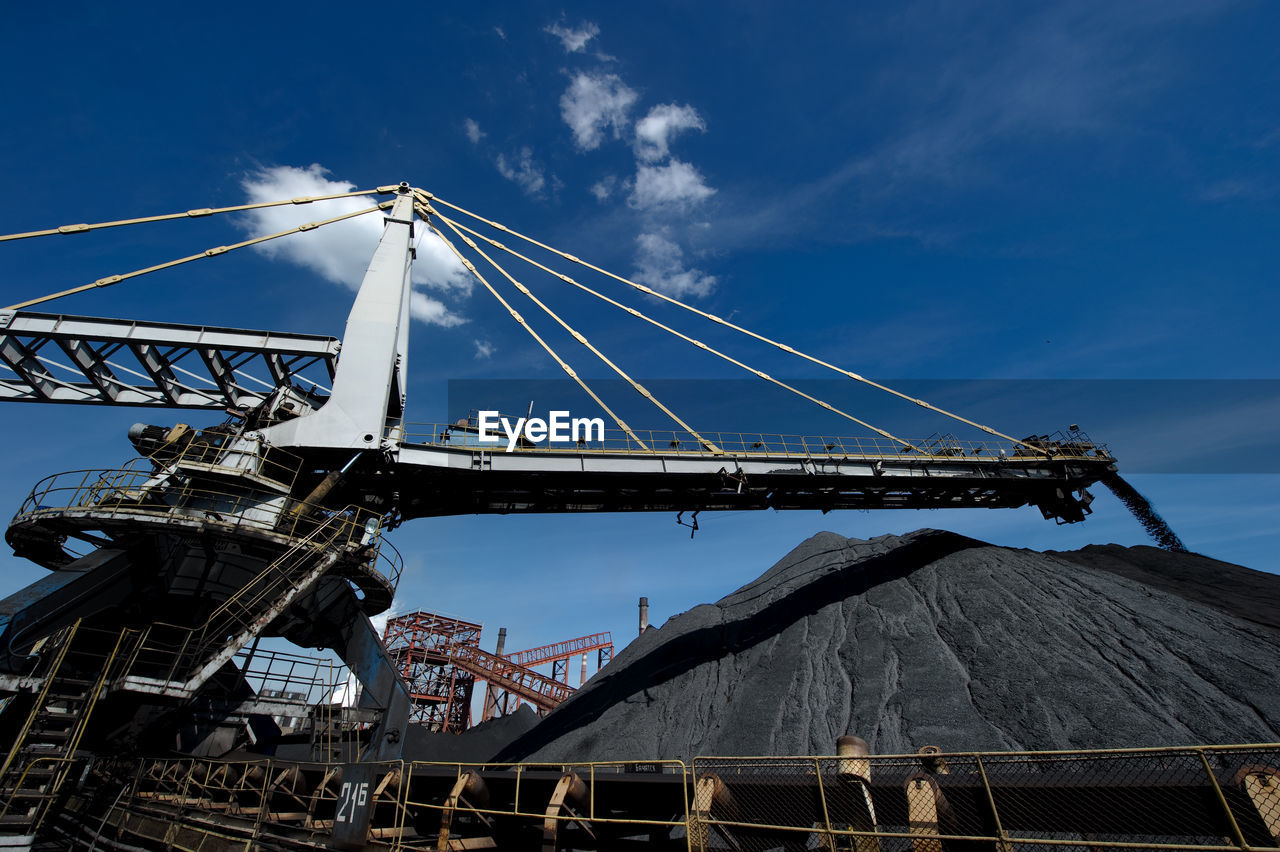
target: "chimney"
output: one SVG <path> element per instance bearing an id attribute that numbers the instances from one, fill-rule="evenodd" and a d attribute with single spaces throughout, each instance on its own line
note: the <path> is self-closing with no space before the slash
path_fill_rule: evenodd
<path id="1" fill-rule="evenodd" d="M 587 669 L 587 655 L 585 652 L 582 656 L 580 686 L 585 684 L 588 678 Z"/>
<path id="2" fill-rule="evenodd" d="M 648 597 L 640 597 L 639 602 L 639 633 L 642 634 L 648 629 Z"/>
<path id="3" fill-rule="evenodd" d="M 503 627 L 499 629 L 499 630 L 495 654 L 500 657 L 504 654 L 505 645 L 507 633 L 507 629 Z"/>

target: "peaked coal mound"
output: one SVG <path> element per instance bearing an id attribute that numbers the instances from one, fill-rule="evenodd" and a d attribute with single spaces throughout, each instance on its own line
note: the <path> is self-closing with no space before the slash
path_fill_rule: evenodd
<path id="1" fill-rule="evenodd" d="M 573 697 L 495 756 L 499 760 L 561 761 L 687 759 L 699 755 L 832 754 L 837 736 L 851 732 L 867 739 L 875 753 L 903 753 L 933 744 L 947 751 L 1120 747 L 1280 741 L 1280 577 L 1191 554 L 1110 545 L 1061 554 L 1001 548 L 948 532 L 925 530 L 861 541 L 823 532 L 810 538 L 757 579 L 714 604 L 701 605 L 640 636 Z"/>

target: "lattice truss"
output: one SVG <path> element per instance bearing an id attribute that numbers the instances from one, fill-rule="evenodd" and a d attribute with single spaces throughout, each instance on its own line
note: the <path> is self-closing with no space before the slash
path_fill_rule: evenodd
<path id="1" fill-rule="evenodd" d="M 256 405 L 278 387 L 293 386 L 320 396 L 328 392 L 340 346 L 336 339 L 322 336 L 29 313 L 24 309 L 71 295 L 114 285 L 140 276 L 310 230 L 389 207 L 389 201 L 377 205 L 149 266 L 11 305 L 0 312 L 0 400 L 224 409 Z M 371 190 L 217 208 L 198 208 L 179 213 L 60 227 L 0 236 L 0 242 L 87 232 L 155 222 L 203 218 L 211 215 L 394 192 L 395 186 Z"/>
<path id="2" fill-rule="evenodd" d="M 486 652 L 479 648 L 482 626 L 450 616 L 421 611 L 388 619 L 383 642 L 408 687 L 413 704 L 410 719 L 435 731 L 460 732 L 471 726 L 471 700 L 478 681 L 486 684 L 482 721 L 513 712 L 526 702 L 544 714 L 573 694 L 568 675 L 568 661 L 595 651 L 597 658 L 597 670 L 612 659 L 613 645 L 608 631 L 503 655 Z M 552 676 L 534 670 L 534 666 L 552 665 Z M 583 681 L 588 677 L 583 659 Z"/>
<path id="3" fill-rule="evenodd" d="M 87 403 L 123 405 L 160 405 L 205 409 L 253 407 L 278 387 L 297 386 L 318 397 L 327 394 L 334 374 L 339 344 L 335 338 L 311 335 L 245 331 L 166 323 L 149 323 L 31 313 L 0 312 L 0 400 L 13 401 Z"/>
<path id="4" fill-rule="evenodd" d="M 421 611 L 388 619 L 383 641 L 408 689 L 412 700 L 411 721 L 421 724 L 434 731 L 460 732 L 470 727 L 470 707 L 476 676 L 457 665 L 455 659 L 462 648 L 479 648 L 482 625 L 447 616 Z"/>

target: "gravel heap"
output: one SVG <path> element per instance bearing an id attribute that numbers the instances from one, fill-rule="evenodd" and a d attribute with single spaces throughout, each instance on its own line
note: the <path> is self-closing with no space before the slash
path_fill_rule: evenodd
<path id="1" fill-rule="evenodd" d="M 714 604 L 700 605 L 636 639 L 578 693 L 496 755 L 499 760 L 636 760 L 710 755 L 831 754 L 837 737 L 848 732 L 866 738 L 876 754 L 900 753 L 935 744 L 945 750 L 1086 748 L 1280 740 L 1280 578 L 1199 556 L 1142 547 L 1095 546 L 1064 554 L 1001 548 L 948 532 L 923 530 L 861 541 L 826 532 L 813 536 L 757 579 Z"/>
<path id="2" fill-rule="evenodd" d="M 514 740 L 525 734 L 538 724 L 539 718 L 534 710 L 527 705 L 523 705 L 512 714 L 480 723 L 459 734 L 428 731 L 424 726 L 414 724 L 409 726 L 401 755 L 406 760 L 473 763 L 485 761 Z"/>

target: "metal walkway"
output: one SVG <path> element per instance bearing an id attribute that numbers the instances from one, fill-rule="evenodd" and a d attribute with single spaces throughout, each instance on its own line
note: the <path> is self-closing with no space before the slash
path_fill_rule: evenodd
<path id="1" fill-rule="evenodd" d="M 285 761 L 131 760 L 95 765 L 90 784 L 72 799 L 58 829 L 79 843 L 160 844 L 166 848 L 538 849 L 630 849 L 709 850 L 846 849 L 861 852 L 942 852 L 949 849 L 1009 850 L 1066 849 L 1210 852 L 1275 848 L 1280 841 L 1280 745 L 1033 753 L 942 753 L 929 747 L 914 755 L 872 756 L 855 749 L 830 757 L 695 758 L 689 765 L 681 761 L 492 765 L 397 762 L 364 765 L 298 764 Z"/>
<path id="2" fill-rule="evenodd" d="M 337 339 L 321 336 L 74 316 L 0 311 L 0 401 L 48 402 L 189 408 L 218 410 L 256 405 L 278 387 L 293 385 L 326 390 L 333 377 L 339 345 Z"/>

